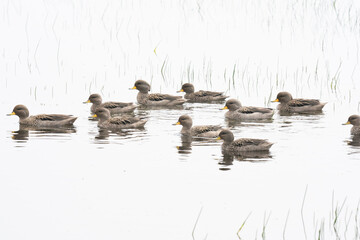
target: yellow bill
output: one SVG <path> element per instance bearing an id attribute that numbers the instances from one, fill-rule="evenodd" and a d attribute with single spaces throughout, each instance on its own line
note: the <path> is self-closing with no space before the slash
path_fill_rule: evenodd
<path id="1" fill-rule="evenodd" d="M 223 106 L 225 107 L 221 108 L 221 110 L 225 110 L 229 108 L 227 106 Z"/>
<path id="2" fill-rule="evenodd" d="M 347 125 L 351 124 L 348 120 L 347 122 L 342 124 L 343 125 Z"/>
<path id="3" fill-rule="evenodd" d="M 97 118 L 97 115 L 95 114 L 91 116 L 94 118 Z"/>
<path id="4" fill-rule="evenodd" d="M 279 102 L 279 99 L 274 99 L 276 100 L 270 101 L 273 102 Z"/>
<path id="5" fill-rule="evenodd" d="M 8 116 L 15 115 L 16 115 L 15 112 L 11 112 L 13 113 L 7 114 Z"/>
<path id="6" fill-rule="evenodd" d="M 130 88 L 133 90 L 133 89 L 137 89 L 135 85 L 134 87 Z"/>

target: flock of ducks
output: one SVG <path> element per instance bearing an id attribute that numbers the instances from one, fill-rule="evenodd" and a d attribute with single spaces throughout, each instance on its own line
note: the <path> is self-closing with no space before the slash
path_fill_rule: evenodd
<path id="1" fill-rule="evenodd" d="M 230 130 L 224 129 L 219 125 L 214 125 L 194 126 L 191 117 L 187 115 L 182 115 L 174 125 L 182 125 L 181 134 L 185 136 L 223 139 L 222 147 L 223 153 L 234 153 L 232 154 L 247 152 L 268 151 L 273 144 L 263 139 L 242 138 L 234 140 L 234 135 Z M 208 103 L 225 101 L 228 96 L 225 96 L 223 92 L 203 91 L 195 91 L 193 84 L 189 83 L 183 84 L 181 90 L 176 92 L 185 92 L 184 97 L 157 93 L 149 93 L 150 89 L 150 84 L 143 80 L 137 80 L 132 88 L 138 90 L 137 100 L 138 104 L 146 106 L 155 106 L 170 107 L 183 105 L 185 102 Z M 98 119 L 98 127 L 102 129 L 107 129 L 113 131 L 129 128 L 142 128 L 148 120 L 128 115 L 112 116 L 125 113 L 132 113 L 139 106 L 132 103 L 114 102 L 102 102 L 102 97 L 98 94 L 91 94 L 85 103 L 92 103 L 91 110 L 94 118 Z M 21 126 L 45 128 L 72 126 L 77 118 L 71 115 L 55 114 L 45 114 L 30 116 L 29 111 L 25 105 L 16 105 L 10 115 L 17 115 Z M 225 117 L 232 120 L 256 120 L 271 119 L 276 111 L 272 108 L 244 106 L 237 99 L 228 99 L 223 109 L 227 109 Z M 280 112 L 287 113 L 312 113 L 321 111 L 325 104 L 316 99 L 293 99 L 290 93 L 281 91 L 273 102 L 280 102 L 277 108 Z M 344 125 L 348 124 L 352 124 L 351 135 L 360 135 L 360 115 L 352 115 Z"/>

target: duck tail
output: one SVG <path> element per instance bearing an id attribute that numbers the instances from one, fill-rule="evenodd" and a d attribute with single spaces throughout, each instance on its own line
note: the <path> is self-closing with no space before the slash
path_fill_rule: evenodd
<path id="1" fill-rule="evenodd" d="M 71 117 L 71 118 L 67 120 L 67 124 L 70 125 L 72 125 L 77 119 L 77 117 Z"/>

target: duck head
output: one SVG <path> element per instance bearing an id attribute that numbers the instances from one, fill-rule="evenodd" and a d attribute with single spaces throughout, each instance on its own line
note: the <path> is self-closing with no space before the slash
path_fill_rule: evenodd
<path id="1" fill-rule="evenodd" d="M 24 119 L 28 117 L 29 117 L 29 111 L 26 106 L 22 105 L 16 105 L 13 109 L 12 113 L 8 114 L 9 116 L 13 115 L 17 115 L 20 119 Z"/>
<path id="2" fill-rule="evenodd" d="M 288 92 L 280 92 L 277 94 L 277 98 L 271 102 L 275 102 L 286 103 L 292 100 L 293 99 L 291 94 Z"/>
<path id="3" fill-rule="evenodd" d="M 135 83 L 133 88 L 130 89 L 136 89 L 140 91 L 142 93 L 148 93 L 150 90 L 150 84 L 143 80 L 137 80 Z"/>
<path id="4" fill-rule="evenodd" d="M 179 92 L 192 93 L 194 93 L 195 90 L 193 84 L 189 83 L 185 83 L 184 85 L 183 83 L 181 90 L 177 91 Z"/>
<path id="5" fill-rule="evenodd" d="M 231 111 L 234 111 L 240 108 L 241 107 L 242 107 L 241 103 L 239 103 L 241 102 L 235 99 L 229 99 L 226 103 L 224 107 L 222 108 L 223 110 L 228 109 Z"/>

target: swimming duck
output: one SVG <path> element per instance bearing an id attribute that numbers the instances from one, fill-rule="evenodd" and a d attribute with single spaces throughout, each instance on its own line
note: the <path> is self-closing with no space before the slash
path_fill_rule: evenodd
<path id="1" fill-rule="evenodd" d="M 101 108 L 105 108 L 109 110 L 111 114 L 128 113 L 133 112 L 137 106 L 132 103 L 116 102 L 108 102 L 102 103 L 102 97 L 98 94 L 91 94 L 88 99 L 85 103 L 92 103 L 91 110 L 92 113 L 95 113 L 97 109 Z"/>
<path id="2" fill-rule="evenodd" d="M 137 89 L 139 92 L 137 96 L 137 99 L 138 103 L 143 105 L 150 106 L 173 106 L 182 105 L 186 100 L 184 99 L 180 96 L 172 96 L 174 95 L 155 93 L 151 94 L 147 93 L 150 91 L 150 84 L 143 80 L 137 80 L 134 85 L 133 89 Z"/>
<path id="3" fill-rule="evenodd" d="M 221 126 L 217 125 L 210 125 L 196 126 L 192 126 L 193 122 L 191 117 L 187 115 L 183 115 L 179 117 L 178 122 L 175 123 L 175 125 L 181 125 L 183 126 L 181 132 L 181 134 L 186 135 L 197 137 L 215 138 L 219 136 L 220 131 L 222 130 Z"/>
<path id="4" fill-rule="evenodd" d="M 235 140 L 234 141 L 234 136 L 232 132 L 229 130 L 224 129 L 226 130 L 222 130 L 219 134 L 218 140 L 220 139 L 224 140 L 222 147 L 223 152 L 228 153 L 233 153 L 233 154 L 250 151 L 269 151 L 270 147 L 274 144 L 267 141 L 268 140 L 258 139 L 243 138 Z"/>
<path id="5" fill-rule="evenodd" d="M 277 108 L 279 111 L 293 113 L 306 113 L 320 111 L 322 110 L 326 103 L 321 103 L 319 100 L 315 99 L 293 99 L 291 94 L 287 92 L 281 92 L 277 94 L 277 98 L 273 101 L 271 102 L 280 102 L 280 103 Z"/>
<path id="6" fill-rule="evenodd" d="M 275 110 L 270 108 L 256 107 L 243 107 L 239 101 L 235 99 L 229 99 L 226 103 L 226 104 L 223 109 L 229 109 L 229 110 L 225 115 L 226 118 L 234 120 L 256 120 L 267 119 L 271 119 L 274 114 Z"/>
<path id="7" fill-rule="evenodd" d="M 196 92 L 195 91 L 193 84 L 189 83 L 185 83 L 184 85 L 183 83 L 181 90 L 177 91 L 180 92 L 185 92 L 184 98 L 187 99 L 192 102 L 204 102 L 219 101 L 223 101 L 229 96 L 224 96 L 222 92 L 205 91 L 201 90 Z"/>
<path id="8" fill-rule="evenodd" d="M 98 123 L 98 127 L 103 128 L 114 130 L 132 128 L 140 128 L 144 127 L 144 126 L 147 121 L 148 120 L 141 119 L 137 117 L 131 117 L 127 116 L 121 117 L 112 117 L 110 116 L 110 112 L 108 109 L 104 108 L 99 108 L 92 117 L 97 118 L 99 119 Z"/>
<path id="9" fill-rule="evenodd" d="M 360 116 L 358 115 L 351 115 L 348 119 L 348 121 L 342 125 L 347 125 L 351 124 L 354 126 L 351 129 L 351 134 L 354 135 L 360 135 Z"/>
<path id="10" fill-rule="evenodd" d="M 16 105 L 11 113 L 7 115 L 16 115 L 19 117 L 19 121 L 20 125 L 30 126 L 37 127 L 56 127 L 69 126 L 73 125 L 73 124 L 77 118 L 71 115 L 55 114 L 43 114 L 39 115 L 29 116 L 29 111 L 27 107 L 23 105 Z"/>

